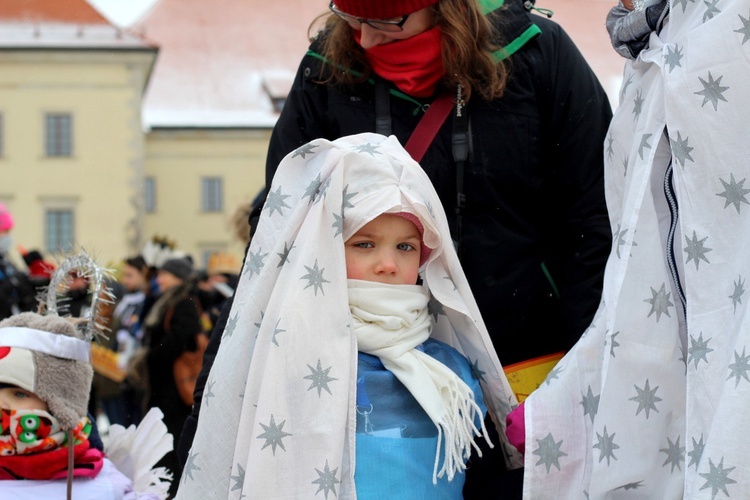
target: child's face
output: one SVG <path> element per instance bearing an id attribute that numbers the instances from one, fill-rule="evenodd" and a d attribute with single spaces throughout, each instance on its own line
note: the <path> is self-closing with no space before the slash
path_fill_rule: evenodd
<path id="1" fill-rule="evenodd" d="M 17 387 L 4 387 L 0 389 L 0 409 L 13 410 L 39 410 L 48 411 L 48 405 L 35 394 Z"/>
<path id="2" fill-rule="evenodd" d="M 417 284 L 421 247 L 421 236 L 416 226 L 411 222 L 403 217 L 391 214 L 381 214 L 364 226 L 345 242 L 347 278 L 391 284 Z"/>

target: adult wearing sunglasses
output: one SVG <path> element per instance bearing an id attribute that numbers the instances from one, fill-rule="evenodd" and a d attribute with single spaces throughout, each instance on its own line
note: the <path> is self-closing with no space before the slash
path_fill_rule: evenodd
<path id="1" fill-rule="evenodd" d="M 438 0 L 334 0 L 322 31 L 316 35 L 302 62 L 271 139 L 267 161 L 267 186 L 282 158 L 316 137 L 331 139 L 366 131 L 395 136 L 405 145 L 432 102 L 447 94 L 452 98 L 450 115 L 440 127 L 419 161 L 433 183 L 448 214 L 453 237 L 470 284 L 503 366 L 568 350 L 588 326 L 600 300 L 601 281 L 611 241 L 603 188 L 603 143 L 612 112 L 605 94 L 586 61 L 560 26 L 542 16 L 532 14 L 533 1 L 512 0 Z M 465 498 L 520 497 L 521 484 L 519 471 L 503 474 L 505 459 L 499 452 L 485 449 L 481 460 L 471 458 L 464 492 Z M 227 307 L 210 344 L 196 396 L 197 401 L 179 448 L 186 458 L 200 406 L 200 396 L 227 317 Z"/>

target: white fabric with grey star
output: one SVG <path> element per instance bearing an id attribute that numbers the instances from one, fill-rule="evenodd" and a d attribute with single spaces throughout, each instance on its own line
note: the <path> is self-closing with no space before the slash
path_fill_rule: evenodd
<path id="1" fill-rule="evenodd" d="M 750 409 L 750 317 L 746 292 L 750 268 L 750 121 L 750 3 L 746 0 L 672 0 L 668 22 L 661 34 L 651 34 L 648 48 L 625 66 L 620 101 L 605 142 L 606 192 L 614 239 L 605 274 L 602 301 L 592 323 L 578 343 L 558 364 L 552 377 L 526 400 L 525 497 L 530 498 L 631 498 L 676 499 L 750 498 L 750 469 L 747 465 L 750 440 L 746 419 Z"/>
<path id="2" fill-rule="evenodd" d="M 357 347 L 356 336 L 352 333 L 343 242 L 380 213 L 410 212 L 418 217 L 424 228 L 424 242 L 433 250 L 419 272 L 431 296 L 429 310 L 435 321 L 431 337 L 450 344 L 470 360 L 480 379 L 484 398 L 503 438 L 505 417 L 516 403 L 453 247 L 445 214 L 428 177 L 394 138 L 366 133 L 332 141 L 317 139 L 287 155 L 278 168 L 247 257 L 225 331 L 207 382 L 211 397 L 204 396 L 195 437 L 182 478 L 178 499 L 230 498 L 299 498 L 354 499 Z M 521 458 L 510 445 L 502 441 L 510 466 L 521 466 Z"/>

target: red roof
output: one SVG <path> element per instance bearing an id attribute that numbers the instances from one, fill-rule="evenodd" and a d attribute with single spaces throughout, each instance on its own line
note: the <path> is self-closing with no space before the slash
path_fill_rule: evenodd
<path id="1" fill-rule="evenodd" d="M 18 21 L 27 22 L 31 21 L 42 22 L 51 22 L 67 24 L 110 24 L 103 16 L 84 0 L 5 0 L 0 2 L 0 21 Z"/>

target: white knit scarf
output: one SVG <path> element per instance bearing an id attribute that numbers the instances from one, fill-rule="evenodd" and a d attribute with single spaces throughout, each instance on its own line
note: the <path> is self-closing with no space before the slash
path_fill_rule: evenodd
<path id="1" fill-rule="evenodd" d="M 427 307 L 430 296 L 429 291 L 418 285 L 393 285 L 349 279 L 349 303 L 352 316 L 352 328 L 357 338 L 358 350 L 378 357 L 386 368 L 398 378 L 414 397 L 438 428 L 438 441 L 433 472 L 433 484 L 446 473 L 450 481 L 456 473 L 465 469 L 464 461 L 470 457 L 472 445 L 476 448 L 481 457 L 481 452 L 473 441 L 473 436 L 481 434 L 474 422 L 478 420 L 482 423 L 481 435 L 491 444 L 484 427 L 482 411 L 475 402 L 473 392 L 463 380 L 444 364 L 415 348 L 429 338 L 432 327 Z M 445 455 L 442 468 L 438 471 L 440 448 L 444 436 L 445 442 Z"/>

